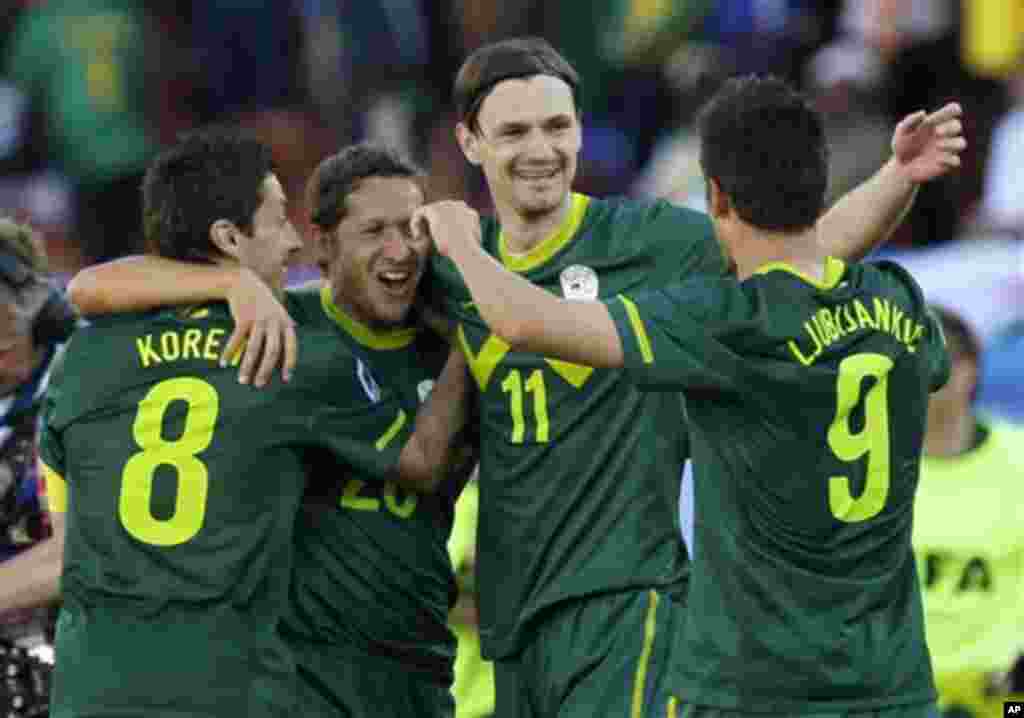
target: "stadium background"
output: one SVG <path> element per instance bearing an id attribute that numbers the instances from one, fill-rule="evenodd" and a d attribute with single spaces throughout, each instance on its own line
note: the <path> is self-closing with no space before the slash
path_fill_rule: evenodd
<path id="1" fill-rule="evenodd" d="M 667 196 L 699 208 L 703 193 L 691 123 L 694 111 L 725 76 L 751 71 L 780 73 L 808 92 L 826 115 L 832 153 L 831 198 L 868 176 L 887 156 L 891 128 L 900 116 L 954 99 L 963 104 L 968 148 L 961 173 L 924 188 L 904 226 L 883 253 L 901 259 L 935 300 L 963 314 L 985 342 L 984 371 L 979 401 L 984 410 L 1024 421 L 1024 189 L 1015 172 L 1024 171 L 1024 1 L 1009 0 L 845 0 L 393 0 L 5 0 L 0 7 L 0 211 L 42 230 L 57 278 L 63 278 L 89 262 L 139 250 L 138 183 L 148 159 L 184 129 L 215 121 L 240 122 L 271 143 L 299 230 L 306 229 L 303 182 L 320 158 L 353 140 L 376 139 L 398 147 L 427 168 L 433 196 L 463 198 L 481 210 L 489 209 L 483 179 L 464 162 L 454 142 L 450 87 L 461 58 L 484 42 L 521 34 L 543 35 L 573 61 L 583 76 L 584 146 L 576 189 L 599 195 Z M 291 278 L 315 275 L 311 252 Z"/>

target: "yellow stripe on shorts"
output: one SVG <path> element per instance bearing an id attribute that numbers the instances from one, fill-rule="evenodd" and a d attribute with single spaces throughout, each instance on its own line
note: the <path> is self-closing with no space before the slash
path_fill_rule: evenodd
<path id="1" fill-rule="evenodd" d="M 647 671 L 656 633 L 656 614 L 660 596 L 653 590 L 648 591 L 649 601 L 644 626 L 644 638 L 635 676 L 631 712 L 631 718 L 642 718 L 644 697 Z"/>

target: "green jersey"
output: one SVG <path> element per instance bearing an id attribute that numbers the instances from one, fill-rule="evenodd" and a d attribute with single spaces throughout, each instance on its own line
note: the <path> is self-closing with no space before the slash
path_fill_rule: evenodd
<path id="1" fill-rule="evenodd" d="M 337 455 L 321 452 L 311 454 L 310 490 L 296 527 L 296 550 L 291 609 L 285 623 L 288 640 L 303 643 L 307 651 L 319 645 L 327 653 L 338 647 L 363 649 L 375 655 L 399 658 L 404 665 L 451 681 L 455 651 L 455 638 L 447 626 L 447 616 L 455 596 L 454 575 L 446 548 L 454 516 L 455 487 L 425 496 L 404 490 L 382 472 L 370 473 Z M 379 332 L 357 322 L 334 303 L 327 287 L 318 292 L 301 292 L 292 296 L 302 308 L 293 314 L 301 327 L 315 326 L 331 336 L 360 373 L 360 382 L 348 382 L 349 401 L 359 402 L 379 395 L 382 385 L 395 394 L 404 410 L 400 420 L 411 425 L 421 401 L 428 395 L 446 360 L 449 347 L 428 331 L 407 329 Z M 382 420 L 395 420 L 394 408 L 381 402 Z M 334 398 L 340 401 L 345 390 L 339 387 Z"/>
<path id="2" fill-rule="evenodd" d="M 223 305 L 106 318 L 75 334 L 52 381 L 45 404 L 41 457 L 46 467 L 47 489 L 67 498 L 67 535 L 62 584 L 64 607 L 59 621 L 53 715 L 289 715 L 294 697 L 294 663 L 278 632 L 291 572 L 293 527 L 304 484 L 303 449 L 326 449 L 351 457 L 363 472 L 380 472 L 397 461 L 397 450 L 378 451 L 360 437 L 368 432 L 401 446 L 408 433 L 390 427 L 401 408 L 390 395 L 391 417 L 383 421 L 381 402 L 362 401 L 336 405 L 327 401 L 342 382 L 338 367 L 346 356 L 314 332 L 300 333 L 300 362 L 293 382 L 260 389 L 238 383 L 236 366 L 220 367 L 218 356 L 233 327 Z"/>
<path id="3" fill-rule="evenodd" d="M 777 262 L 741 283 L 727 279 L 687 282 L 657 291 L 625 294 L 607 303 L 619 331 L 629 375 L 643 390 L 685 390 L 694 467 L 695 533 L 686 625 L 676 667 L 680 679 L 675 693 L 693 704 L 755 712 L 833 712 L 928 702 L 936 698 L 924 632 L 920 589 L 911 547 L 911 525 L 929 392 L 945 383 L 950 364 L 938 324 L 933 320 L 913 279 L 895 264 L 851 265 L 829 258 L 825 282 L 815 282 Z"/>
<path id="4" fill-rule="evenodd" d="M 448 312 L 458 323 L 457 336 L 478 388 L 481 439 L 477 582 L 483 653 L 490 659 L 517 653 L 532 618 L 561 601 L 619 590 L 657 588 L 681 590 L 687 574 L 686 552 L 677 540 L 676 508 L 680 475 L 687 453 L 686 436 L 679 417 L 682 396 L 640 393 L 620 371 L 600 370 L 513 350 L 482 321 L 455 267 L 447 260 L 437 261 L 433 280 L 446 295 Z M 652 203 L 594 199 L 575 194 L 564 227 L 525 255 L 509 254 L 496 223 L 484 221 L 483 247 L 510 268 L 541 287 L 568 298 L 610 297 L 643 285 L 659 286 L 690 274 L 722 275 L 726 268 L 707 216 L 661 202 Z"/>

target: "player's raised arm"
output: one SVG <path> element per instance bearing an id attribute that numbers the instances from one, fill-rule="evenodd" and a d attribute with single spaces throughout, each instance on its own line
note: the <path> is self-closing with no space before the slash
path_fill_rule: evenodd
<path id="1" fill-rule="evenodd" d="M 891 144 L 894 155 L 872 177 L 840 198 L 818 221 L 819 232 L 824 254 L 850 260 L 860 259 L 889 238 L 905 217 L 911 206 L 920 184 L 942 177 L 960 166 L 960 155 L 967 145 L 960 119 L 962 112 L 960 104 L 953 102 L 930 114 L 921 111 L 907 116 L 895 128 Z"/>
<path id="2" fill-rule="evenodd" d="M 225 346 L 223 357 L 228 358 L 244 347 L 245 354 L 240 365 L 239 380 L 246 384 L 252 377 L 256 386 L 263 386 L 277 367 L 281 366 L 283 378 L 288 381 L 296 363 L 297 345 L 294 323 L 270 287 L 246 267 L 220 264 L 207 265 L 173 260 L 153 255 L 139 255 L 93 265 L 82 270 L 71 279 L 67 289 L 69 299 L 84 316 L 149 310 L 164 306 L 196 304 L 211 301 L 228 301 L 236 328 Z"/>
<path id="3" fill-rule="evenodd" d="M 479 220 L 476 212 L 461 202 L 443 201 L 421 207 L 414 215 L 413 224 L 415 232 L 429 232 L 439 252 L 449 257 L 457 266 L 472 295 L 480 314 L 494 332 L 517 350 L 527 351 L 595 367 L 616 367 L 622 365 L 622 350 L 614 324 L 605 305 L 599 302 L 580 302 L 563 300 L 505 269 L 482 250 L 479 240 Z"/>

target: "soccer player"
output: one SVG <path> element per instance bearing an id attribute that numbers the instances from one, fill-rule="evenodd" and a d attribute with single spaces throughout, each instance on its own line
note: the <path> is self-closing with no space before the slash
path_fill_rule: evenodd
<path id="1" fill-rule="evenodd" d="M 679 478 L 688 448 L 677 395 L 639 392 L 622 373 L 512 347 L 483 320 L 458 274 L 446 260 L 435 263 L 435 286 L 444 294 L 477 387 L 481 430 L 480 503 L 477 580 L 483 655 L 494 660 L 498 715 L 572 716 L 664 714 L 671 700 L 663 679 L 678 623 L 667 598 L 685 593 L 688 556 L 676 536 Z M 457 139 L 468 161 L 482 169 L 498 216 L 482 224 L 483 249 L 508 269 L 550 292 L 574 300 L 594 299 L 695 275 L 721 276 L 728 269 L 707 216 L 666 203 L 591 198 L 571 191 L 581 140 L 578 76 L 570 64 L 543 40 L 516 39 L 485 46 L 467 58 L 456 79 Z M 894 130 L 892 159 L 868 182 L 844 198 L 819 220 L 821 251 L 845 258 L 861 256 L 896 227 L 918 184 L 956 167 L 963 144 L 956 104 L 929 115 L 920 112 L 907 118 Z M 745 143 L 735 151 L 755 152 Z"/>
<path id="2" fill-rule="evenodd" d="M 366 362 L 338 340 L 338 326 L 324 322 L 303 326 L 301 359 L 294 379 L 262 390 L 237 382 L 235 366 L 223 366 L 222 350 L 233 327 L 224 305 L 213 304 L 103 317 L 75 335 L 47 395 L 42 455 L 52 504 L 58 504 L 58 488 L 66 487 L 67 533 L 52 715 L 57 717 L 131 715 L 164 716 L 287 716 L 297 708 L 294 660 L 279 631 L 293 568 L 293 528 L 311 452 L 328 450 L 347 478 L 407 475 L 427 484 L 439 475 L 447 447 L 440 449 L 429 401 L 414 421 L 409 396 L 375 384 Z M 286 215 L 286 200 L 263 145 L 230 132 L 202 131 L 162 154 L 147 173 L 144 190 L 146 240 L 160 256 L 226 267 L 232 277 L 254 274 L 279 293 L 288 263 L 301 244 Z M 418 502 L 377 487 L 383 502 L 412 517 Z M 346 488 L 345 494 L 364 507 L 377 499 Z M 443 377 L 434 393 L 445 393 Z"/>
<path id="3" fill-rule="evenodd" d="M 916 497 L 913 540 L 924 589 L 926 626 L 941 707 L 948 715 L 1001 716 L 1003 701 L 1009 698 L 1004 679 L 1024 646 L 1024 530 L 1018 517 L 1024 501 L 1024 434 L 1019 427 L 977 415 L 972 406 L 977 392 L 981 347 L 973 332 L 960 317 L 945 308 L 934 308 L 943 328 L 951 358 L 950 380 L 929 402 L 920 487 Z"/>
<path id="4" fill-rule="evenodd" d="M 687 403 L 674 419 L 689 426 L 693 452 L 696 526 L 685 625 L 672 658 L 671 691 L 690 715 L 930 714 L 935 695 L 925 637 L 919 584 L 911 548 L 911 526 L 928 394 L 945 382 L 949 368 L 940 329 L 927 311 L 917 283 L 896 264 L 857 265 L 821 254 L 825 229 L 818 223 L 827 181 L 827 152 L 821 118 L 781 80 L 749 77 L 728 81 L 700 118 L 701 158 L 715 230 L 736 269 L 736 278 L 697 278 L 653 290 L 622 284 L 601 301 L 562 300 L 504 268 L 482 248 L 476 214 L 459 203 L 428 205 L 413 220 L 417 233 L 428 227 L 438 249 L 452 260 L 469 287 L 476 308 L 506 347 L 598 368 L 622 368 L 637 390 L 663 397 L 682 389 Z M 660 427 L 647 426 L 647 437 L 656 438 Z"/>
<path id="5" fill-rule="evenodd" d="M 296 529 L 296 568 L 293 576 L 292 605 L 285 623 L 287 643 L 295 650 L 305 695 L 306 715 L 340 715 L 365 718 L 417 716 L 440 718 L 453 716 L 452 685 L 456 645 L 446 621 L 457 589 L 446 547 L 454 519 L 454 505 L 469 471 L 450 477 L 433 492 L 412 492 L 392 480 L 380 482 L 338 466 L 327 457 L 312 470 L 313 491 Z M 366 361 L 376 381 L 402 395 L 412 417 L 419 402 L 429 393 L 449 352 L 448 344 L 410 320 L 410 311 L 429 258 L 429 240 L 411 237 L 411 215 L 425 201 L 418 171 L 391 151 L 378 146 L 356 145 L 322 161 L 310 181 L 308 194 L 314 237 L 327 264 L 329 284 L 306 298 L 314 300 L 321 324 L 333 327 L 343 345 Z M 458 351 L 452 353 L 461 377 L 466 377 L 465 363 Z"/>
<path id="6" fill-rule="evenodd" d="M 373 474 L 327 451 L 307 452 L 311 483 L 296 528 L 291 596 L 283 633 L 299 664 L 302 715 L 391 716 L 451 716 L 455 640 L 446 623 L 456 587 L 447 549 L 456 499 L 468 472 L 454 473 L 430 493 L 410 492 L 394 478 Z M 310 332 L 335 349 L 340 380 L 354 359 L 360 382 L 347 384 L 355 394 L 334 399 L 355 402 L 378 401 L 384 389 L 395 392 L 405 410 L 390 429 L 397 432 L 431 391 L 450 352 L 446 343 L 408 319 L 428 259 L 429 239 L 411 237 L 411 213 L 425 202 L 419 170 L 386 148 L 361 143 L 322 160 L 309 182 L 308 198 L 315 241 L 327 270 L 327 285 L 287 293 L 287 302 L 305 347 Z M 143 256 L 90 268 L 72 282 L 71 294 L 83 311 L 224 297 L 223 288 L 237 282 L 234 268 L 209 269 Z M 363 435 L 361 451 L 372 452 L 388 435 Z M 448 372 L 465 378 L 465 362 L 456 350 Z M 299 372 L 290 381 L 304 380 Z"/>

